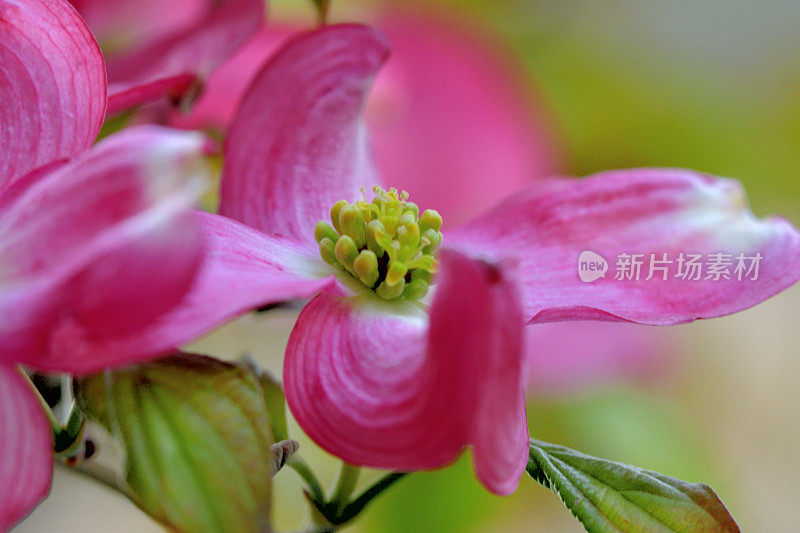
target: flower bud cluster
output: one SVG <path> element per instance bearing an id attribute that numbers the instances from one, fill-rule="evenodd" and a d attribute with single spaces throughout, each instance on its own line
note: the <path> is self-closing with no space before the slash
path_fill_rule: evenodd
<path id="1" fill-rule="evenodd" d="M 342 199 L 331 207 L 331 224 L 321 220 L 316 224 L 314 232 L 322 259 L 336 268 L 346 271 L 383 299 L 390 300 L 401 298 L 415 300 L 423 297 L 428 291 L 432 277 L 437 267 L 437 261 L 434 254 L 442 242 L 442 218 L 435 210 L 427 209 L 420 215 L 418 205 L 408 201 L 408 194 L 392 188 L 387 191 L 379 187 L 374 187 L 375 197 L 370 203 L 365 199 L 351 204 Z"/>

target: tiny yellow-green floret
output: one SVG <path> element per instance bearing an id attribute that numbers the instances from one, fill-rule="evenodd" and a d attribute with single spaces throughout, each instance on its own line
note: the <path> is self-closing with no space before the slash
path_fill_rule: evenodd
<path id="1" fill-rule="evenodd" d="M 343 199 L 333 205 L 330 212 L 332 222 L 319 221 L 314 228 L 314 236 L 319 245 L 321 258 L 327 263 L 340 270 L 344 270 L 383 299 L 390 300 L 401 298 L 411 300 L 422 298 L 427 292 L 438 265 L 435 254 L 442 241 L 442 218 L 435 210 L 427 209 L 421 215 L 417 205 L 408 201 L 408 194 L 392 188 L 387 191 L 379 187 L 374 187 L 374 200 L 364 199 L 351 204 Z"/>

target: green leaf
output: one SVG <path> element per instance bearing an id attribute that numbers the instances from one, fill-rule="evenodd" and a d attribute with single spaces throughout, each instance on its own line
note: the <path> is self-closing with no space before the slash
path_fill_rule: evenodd
<path id="1" fill-rule="evenodd" d="M 273 457 L 270 423 L 261 389 L 254 375 L 246 368 L 202 356 L 180 355 L 148 363 L 76 379 L 76 396 L 85 414 L 111 432 L 120 442 L 126 454 L 126 479 L 136 504 L 153 517 L 173 529 L 184 531 L 269 531 L 270 490 Z"/>
<path id="2" fill-rule="evenodd" d="M 273 437 L 276 443 L 289 438 L 288 434 L 286 414 L 286 401 L 281 382 L 268 371 L 261 369 L 250 357 L 245 357 L 242 364 L 255 376 L 261 386 L 268 415 L 270 419 Z"/>
<path id="3" fill-rule="evenodd" d="M 724 505 L 710 487 L 704 484 L 690 483 L 636 467 L 589 456 L 567 448 L 531 439 L 529 460 L 527 471 L 532 478 L 558 494 L 566 506 L 589 532 L 640 531 L 709 532 L 715 531 L 738 532 L 738 527 Z"/>

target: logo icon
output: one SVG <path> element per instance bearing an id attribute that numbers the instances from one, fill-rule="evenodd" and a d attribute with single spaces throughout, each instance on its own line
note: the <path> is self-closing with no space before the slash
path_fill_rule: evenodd
<path id="1" fill-rule="evenodd" d="M 588 250 L 581 253 L 578 259 L 578 274 L 582 282 L 590 283 L 595 281 L 600 278 L 604 278 L 608 268 L 608 263 L 603 257 L 596 253 Z"/>

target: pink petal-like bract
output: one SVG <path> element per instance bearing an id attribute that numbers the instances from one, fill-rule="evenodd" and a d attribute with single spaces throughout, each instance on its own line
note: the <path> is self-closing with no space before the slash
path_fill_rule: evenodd
<path id="1" fill-rule="evenodd" d="M 109 81 L 109 113 L 117 112 L 133 105 L 145 103 L 164 96 L 175 96 L 190 87 L 194 79 L 202 81 L 219 65 L 231 56 L 264 22 L 265 0 L 224 0 L 210 4 L 207 13 L 188 26 L 151 42 L 146 42 L 131 52 L 111 59 L 107 64 Z"/>
<path id="2" fill-rule="evenodd" d="M 393 52 L 377 77 L 367 100 L 365 117 L 384 185 L 408 190 L 419 205 L 437 209 L 450 226 L 487 208 L 534 179 L 559 172 L 553 129 L 518 68 L 493 52 L 499 45 L 466 26 L 461 27 L 448 20 L 419 11 L 412 12 L 394 7 L 379 13 L 372 25 L 387 35 Z M 176 111 L 172 113 L 170 124 L 185 128 L 212 127 L 226 132 L 247 87 L 266 60 L 292 34 L 301 28 L 270 24 L 249 41 L 238 53 L 211 75 L 199 100 L 188 116 Z"/>
<path id="3" fill-rule="evenodd" d="M 193 73 L 180 73 L 170 76 L 160 77 L 143 81 L 138 80 L 133 82 L 117 83 L 109 83 L 108 108 L 108 114 L 112 115 L 144 104 L 164 99 L 178 99 L 199 81 L 197 75 Z"/>
<path id="4" fill-rule="evenodd" d="M 376 31 L 361 25 L 339 25 L 325 27 L 293 38 L 278 51 L 257 76 L 244 99 L 232 126 L 226 145 L 226 157 L 222 180 L 220 213 L 270 234 L 276 234 L 302 241 L 312 240 L 315 222 L 329 217 L 330 207 L 340 199 L 355 200 L 359 188 L 377 183 L 366 145 L 366 133 L 361 117 L 363 103 L 373 77 L 388 55 L 388 45 Z"/>
<path id="5" fill-rule="evenodd" d="M 391 9 L 381 13 L 375 22 L 376 27 L 386 34 L 393 52 L 378 77 L 367 108 L 366 117 L 375 152 L 375 159 L 384 184 L 409 191 L 412 199 L 422 207 L 439 210 L 449 227 L 484 210 L 535 179 L 551 175 L 559 171 L 552 126 L 547 121 L 542 108 L 535 106 L 534 92 L 525 81 L 521 70 L 494 52 L 499 45 L 471 30 L 468 25 L 456 26 L 459 16 L 451 15 L 449 19 L 415 11 Z"/>
<path id="6" fill-rule="evenodd" d="M 177 132 L 151 125 L 126 129 L 71 160 L 19 179 L 0 196 L 0 279 L 0 361 L 20 361 L 44 370 L 73 371 L 88 365 L 93 353 L 75 354 L 56 340 L 64 337 L 123 334 L 144 325 L 179 301 L 190 285 L 203 255 L 203 239 L 188 209 L 203 190 L 205 174 L 202 159 L 206 140 L 201 134 Z"/>
<path id="7" fill-rule="evenodd" d="M 445 234 L 446 244 L 474 255 L 514 260 L 523 288 L 525 313 L 530 322 L 582 319 L 621 320 L 658 325 L 677 324 L 734 313 L 758 303 L 788 287 L 800 277 L 800 234 L 786 221 L 778 218 L 756 219 L 749 210 L 739 182 L 684 170 L 668 169 L 637 169 L 606 172 L 580 180 L 553 180 L 513 196 L 494 209 Z M 728 269 L 730 279 L 706 278 L 711 273 L 703 269 L 699 280 L 678 278 L 677 261 L 680 254 L 700 254 L 702 264 L 713 261 L 713 254 L 722 254 L 733 262 Z M 609 263 L 606 276 L 591 282 L 582 282 L 578 272 L 580 255 L 585 251 L 593 252 Z M 642 254 L 639 279 L 616 279 L 621 254 Z M 761 256 L 757 280 L 733 276 L 739 253 L 747 257 Z M 651 253 L 657 261 L 671 260 L 666 273 L 658 269 L 666 264 L 652 262 Z"/>
<path id="8" fill-rule="evenodd" d="M 7 531 L 29 513 L 49 492 L 52 477 L 53 463 L 53 439 L 51 427 L 31 386 L 13 366 L 0 363 L 0 458 L 0 531 Z"/>
<path id="9" fill-rule="evenodd" d="M 93 37 L 79 16 L 68 3 L 55 0 L 0 0 L 0 119 L 0 192 L 16 180 L 34 169 L 71 156 L 91 146 L 99 132 L 106 108 L 106 81 L 102 55 Z"/>
<path id="10" fill-rule="evenodd" d="M 241 102 L 255 76 L 275 51 L 293 34 L 302 30 L 289 26 L 281 26 L 271 23 L 259 31 L 226 62 L 218 67 L 208 78 L 201 94 L 189 114 L 176 110 L 171 113 L 169 124 L 175 127 L 190 129 L 198 129 L 209 128 L 227 132 Z"/>
<path id="11" fill-rule="evenodd" d="M 528 364 L 530 370 L 528 392 L 534 396 L 549 397 L 581 393 L 594 388 L 633 382 L 654 382 L 671 378 L 671 372 L 678 359 L 679 348 L 672 336 L 675 332 L 667 328 L 658 328 L 625 322 L 587 321 L 536 323 L 525 329 Z"/>
<path id="12" fill-rule="evenodd" d="M 465 445 L 473 445 L 476 474 L 491 491 L 505 495 L 515 488 L 526 464 L 528 435 L 524 407 L 523 315 L 517 300 L 516 288 L 494 267 L 452 252 L 442 254 L 443 266 L 436 295 L 429 316 L 414 305 L 387 305 L 369 297 L 344 298 L 325 293 L 318 295 L 304 308 L 290 337 L 284 368 L 284 379 L 288 405 L 303 429 L 323 448 L 350 463 L 403 471 L 437 468 L 453 462 Z"/>
<path id="13" fill-rule="evenodd" d="M 236 316 L 262 305 L 296 299 L 307 298 L 335 283 L 331 269 L 320 260 L 316 250 L 287 240 L 271 237 L 224 217 L 202 212 L 194 212 L 193 220 L 203 234 L 205 255 L 194 282 L 182 300 L 172 309 L 144 327 L 120 334 L 95 331 L 89 336 L 67 329 L 53 339 L 54 353 L 74 354 L 69 364 L 75 372 L 89 372 L 102 368 L 162 354 L 179 345 L 187 343 Z"/>
<path id="14" fill-rule="evenodd" d="M 200 22 L 212 8 L 215 0 L 117 0 L 69 0 L 83 17 L 97 39 L 106 49 L 106 55 L 110 60 L 142 43 L 149 43 L 167 38 L 178 33 L 183 32 Z"/>

